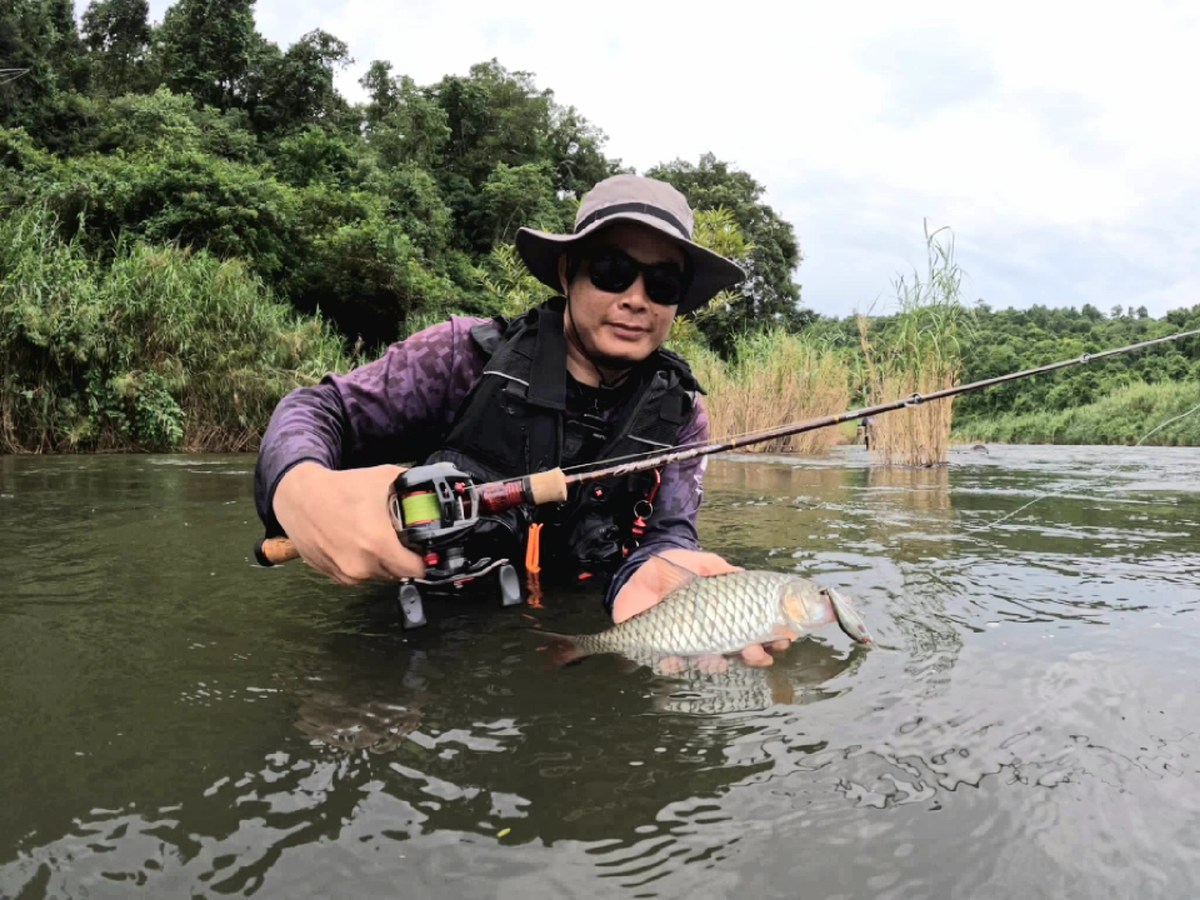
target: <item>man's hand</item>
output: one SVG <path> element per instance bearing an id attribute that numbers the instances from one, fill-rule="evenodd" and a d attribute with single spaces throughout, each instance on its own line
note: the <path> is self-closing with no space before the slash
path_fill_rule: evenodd
<path id="1" fill-rule="evenodd" d="M 344 470 L 330 470 L 315 462 L 302 462 L 288 471 L 277 485 L 273 503 L 276 517 L 302 558 L 311 566 L 343 584 L 352 585 L 368 581 L 388 581 L 406 577 L 422 577 L 425 571 L 424 560 L 401 544 L 390 517 L 387 505 L 388 492 L 393 480 L 405 470 L 393 465 Z"/>
<path id="2" fill-rule="evenodd" d="M 619 623 L 655 605 L 679 582 L 679 573 L 672 568 L 671 563 L 703 576 L 718 575 L 742 570 L 715 553 L 671 547 L 658 555 L 671 562 L 665 562 L 657 556 L 649 559 L 640 566 L 621 589 L 614 601 L 613 621 Z M 790 645 L 790 640 L 782 639 L 763 645 L 753 644 L 741 650 L 741 657 L 747 665 L 758 667 L 770 666 L 774 661 L 768 650 L 783 651 Z M 701 657 L 698 667 L 711 671 L 721 671 L 728 665 L 724 657 Z M 659 666 L 666 670 L 683 666 L 682 660 L 670 659 L 661 662 Z"/>

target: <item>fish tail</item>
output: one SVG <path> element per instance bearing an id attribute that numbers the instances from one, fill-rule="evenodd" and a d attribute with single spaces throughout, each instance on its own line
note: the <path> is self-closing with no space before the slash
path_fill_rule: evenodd
<path id="1" fill-rule="evenodd" d="M 547 640 L 547 644 L 538 648 L 539 652 L 544 652 L 550 666 L 557 669 L 570 665 L 590 655 L 591 651 L 582 646 L 578 636 L 568 635 L 549 632 L 538 632 L 542 637 Z"/>

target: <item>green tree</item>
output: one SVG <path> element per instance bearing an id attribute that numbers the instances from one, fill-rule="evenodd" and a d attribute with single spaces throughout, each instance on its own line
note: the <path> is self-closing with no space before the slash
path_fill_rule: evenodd
<path id="1" fill-rule="evenodd" d="M 727 290 L 720 293 L 704 306 L 687 316 L 676 319 L 672 326 L 670 339 L 673 347 L 691 349 L 703 346 L 718 346 L 707 335 L 733 336 L 734 332 L 728 323 L 741 320 L 743 316 L 742 306 L 747 302 L 746 296 L 738 291 Z M 696 210 L 693 237 L 696 243 L 727 258 L 744 261 L 749 258 L 752 248 L 730 210 L 720 208 L 711 210 Z"/>
<path id="2" fill-rule="evenodd" d="M 806 318 L 798 308 L 799 290 L 791 275 L 802 260 L 793 228 L 762 200 L 764 189 L 750 174 L 735 169 L 711 154 L 704 154 L 696 164 L 680 160 L 654 167 L 645 174 L 670 182 L 685 195 L 695 210 L 728 209 L 752 248 L 745 263 L 749 276 L 739 289 L 746 297 L 747 302 L 739 305 L 738 315 L 720 323 L 726 334 L 713 333 L 708 336 L 718 344 L 728 343 L 731 335 L 774 321 L 794 326 L 805 322 Z"/>
<path id="3" fill-rule="evenodd" d="M 574 107 L 560 107 L 556 105 L 551 108 L 551 127 L 547 139 L 547 152 L 554 169 L 554 187 L 579 199 L 594 184 L 620 171 L 619 161 L 608 160 L 601 150 L 608 139 L 605 134 L 581 115 Z"/>
<path id="4" fill-rule="evenodd" d="M 391 66 L 377 61 L 362 83 L 371 91 L 372 100 L 365 108 L 367 144 L 376 154 L 379 165 L 386 168 L 408 164 L 417 165 L 430 172 L 441 171 L 444 151 L 450 139 L 450 129 L 446 112 L 408 76 L 392 79 L 386 75 Z"/>
<path id="5" fill-rule="evenodd" d="M 547 164 L 549 177 L 539 198 L 530 198 L 529 208 L 562 207 L 561 216 L 568 216 L 582 191 L 613 170 L 600 151 L 604 136 L 572 109 L 555 104 L 552 91 L 537 88 L 530 72 L 510 72 L 494 60 L 473 66 L 468 76 L 448 76 L 425 91 L 444 113 L 448 137 L 442 153 L 443 163 L 438 173 L 444 197 L 454 213 L 463 235 L 462 248 L 480 254 L 488 253 L 496 234 L 495 217 L 486 207 L 495 200 L 483 188 L 501 164 L 511 169 Z"/>
<path id="6" fill-rule="evenodd" d="M 384 214 L 401 225 L 404 231 L 431 261 L 439 259 L 448 253 L 455 242 L 455 230 L 452 212 L 442 197 L 437 181 L 431 172 L 414 163 L 401 163 L 395 166 L 381 167 L 372 173 L 363 181 L 363 186 L 382 201 Z"/>
<path id="7" fill-rule="evenodd" d="M 224 109 L 245 104 L 245 82 L 251 71 L 251 63 L 265 42 L 256 31 L 253 14 L 254 0 L 179 0 L 167 10 L 158 34 L 159 50 L 166 84 L 177 93 L 189 94 L 198 102 Z"/>
<path id="8" fill-rule="evenodd" d="M 79 134 L 84 131 L 91 112 L 90 105 L 80 92 L 86 89 L 87 70 L 70 0 L 8 0 L 0 9 L 0 67 L 13 70 L 11 76 L 0 79 L 0 127 L 22 127 L 37 142 L 56 151 L 69 152 Z"/>
<path id="9" fill-rule="evenodd" d="M 283 54 L 269 60 L 259 75 L 258 95 L 254 100 L 253 119 L 260 130 L 283 132 L 313 124 L 334 125 L 349 107 L 333 86 L 334 71 L 353 62 L 345 43 L 327 32 L 315 30 L 304 35 Z"/>
<path id="10" fill-rule="evenodd" d="M 151 77 L 148 68 L 149 47 L 152 35 L 148 20 L 149 11 L 147 0 L 93 0 L 86 9 L 82 19 L 84 44 L 88 51 L 93 88 L 103 95 L 116 96 L 129 92 L 141 92 L 149 88 Z"/>
<path id="11" fill-rule="evenodd" d="M 286 292 L 301 311 L 316 312 L 333 321 L 341 332 L 351 338 L 359 336 L 372 345 L 390 342 L 405 333 L 407 321 L 423 314 L 443 315 L 457 306 L 461 296 L 448 276 L 429 260 L 401 223 L 390 216 L 379 196 L 369 192 L 336 190 L 324 185 L 312 185 L 299 194 L 298 224 L 291 263 L 280 278 Z"/>
<path id="12" fill-rule="evenodd" d="M 294 238 L 294 193 L 259 167 L 225 161 L 195 147 L 184 129 L 174 144 L 164 140 L 137 152 L 107 155 L 94 154 L 69 160 L 56 170 L 56 180 L 44 188 L 43 197 L 65 228 L 94 253 L 111 257 L 116 239 L 140 237 L 157 244 L 177 244 L 185 248 L 206 249 L 223 258 L 241 257 L 265 280 L 277 279 L 298 252 Z"/>
<path id="13" fill-rule="evenodd" d="M 432 88 L 432 94 L 446 113 L 450 135 L 445 164 L 450 173 L 464 177 L 474 186 L 480 185 L 500 162 L 512 166 L 542 159 L 545 139 L 550 130 L 551 92 L 537 89 L 529 72 L 510 72 L 493 60 L 472 66 L 468 77 L 448 76 Z"/>
<path id="14" fill-rule="evenodd" d="M 203 133 L 200 125 L 194 118 L 195 107 L 193 101 L 185 95 L 173 94 L 167 87 L 161 87 L 155 93 L 148 95 L 129 94 L 112 101 L 100 130 L 97 149 L 108 152 L 119 151 L 129 153 L 161 147 L 177 150 L 197 150 L 203 145 Z"/>
<path id="15" fill-rule="evenodd" d="M 369 99 L 363 110 L 368 130 L 372 129 L 399 108 L 399 100 L 396 82 L 391 75 L 392 65 L 389 61 L 375 60 L 369 64 L 366 74 L 359 79 L 359 83 L 367 92 Z"/>
<path id="16" fill-rule="evenodd" d="M 253 134 L 249 132 L 244 112 L 237 110 L 222 111 L 211 107 L 197 108 L 190 97 L 173 93 L 165 86 L 161 86 L 151 94 L 128 94 L 112 99 L 102 109 L 94 125 L 95 139 L 80 147 L 77 157 L 84 151 L 106 153 L 131 152 L 161 146 L 177 149 L 194 149 L 236 162 L 259 162 L 261 154 Z"/>
<path id="17" fill-rule="evenodd" d="M 310 125 L 289 135 L 278 142 L 272 155 L 273 167 L 279 178 L 287 183 L 298 187 L 320 182 L 337 188 L 350 185 L 361 148 L 342 135 L 328 131 L 315 125 Z"/>
<path id="18" fill-rule="evenodd" d="M 488 245 L 513 242 L 519 228 L 526 225 L 555 231 L 567 228 L 564 215 L 565 209 L 557 200 L 554 190 L 548 161 L 515 166 L 499 163 L 480 187 L 479 203 L 474 208 L 476 219 L 469 225 L 477 234 L 488 235 Z"/>
<path id="19" fill-rule="evenodd" d="M 33 203 L 39 198 L 42 184 L 54 182 L 59 163 L 52 155 L 39 147 L 23 129 L 10 129 L 0 128 L 0 217 Z"/>

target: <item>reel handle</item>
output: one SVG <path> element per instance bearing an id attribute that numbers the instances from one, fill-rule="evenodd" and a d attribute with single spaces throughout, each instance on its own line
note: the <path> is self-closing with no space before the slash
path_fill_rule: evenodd
<path id="1" fill-rule="evenodd" d="M 255 557 L 260 566 L 268 567 L 284 563 L 299 558 L 299 554 L 290 539 L 285 537 L 261 538 L 256 542 L 254 550 Z"/>

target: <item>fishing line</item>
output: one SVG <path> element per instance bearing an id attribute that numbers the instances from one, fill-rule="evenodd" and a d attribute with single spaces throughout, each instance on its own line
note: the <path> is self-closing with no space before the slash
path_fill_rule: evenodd
<path id="1" fill-rule="evenodd" d="M 692 441 L 694 442 L 665 446 L 654 449 L 582 463 L 562 468 L 564 475 L 582 475 L 592 471 L 599 471 L 616 465 L 653 459 L 664 454 L 691 450 L 710 446 L 714 441 Z M 714 442 L 722 444 L 730 443 L 749 446 L 760 434 L 770 438 L 778 437 L 776 428 L 753 430 L 725 436 Z"/>
<path id="2" fill-rule="evenodd" d="M 780 437 L 798 434 L 900 409 L 918 406 L 924 403 L 994 386 L 1004 383 L 1054 371 L 1185 338 L 1200 335 L 1200 329 L 1193 329 L 1112 349 L 1091 353 L 1049 364 L 933 391 L 927 394 L 916 393 L 884 403 L 778 427 L 749 432 L 709 443 L 697 443 L 627 456 L 622 461 L 600 460 L 575 467 L 567 478 L 568 484 L 586 483 L 610 477 L 622 476 L 701 456 L 722 452 Z"/>
<path id="3" fill-rule="evenodd" d="M 582 463 L 561 469 L 564 474 L 584 473 L 603 469 L 618 464 L 652 459 L 660 455 L 710 446 L 711 441 L 695 441 L 690 443 L 671 445 L 615 457 L 607 457 L 602 460 Z M 755 437 L 761 433 L 774 432 L 774 429 L 748 431 L 720 438 L 721 443 L 731 442 L 752 443 L 744 439 Z"/>
<path id="4" fill-rule="evenodd" d="M 1058 496 L 1066 496 L 1063 491 L 1050 491 L 1036 496 L 1030 501 L 990 523 L 980 526 L 969 527 L 964 530 L 968 533 L 975 533 L 988 530 L 1017 515 L 1041 500 Z M 1200 403 L 1194 407 L 1181 414 L 1168 419 L 1153 428 L 1130 447 L 1137 447 L 1154 434 L 1171 424 L 1187 417 L 1200 411 Z M 1112 464 L 1108 469 L 1103 469 L 1096 475 L 1101 476 L 1112 474 L 1127 464 L 1123 463 Z"/>

